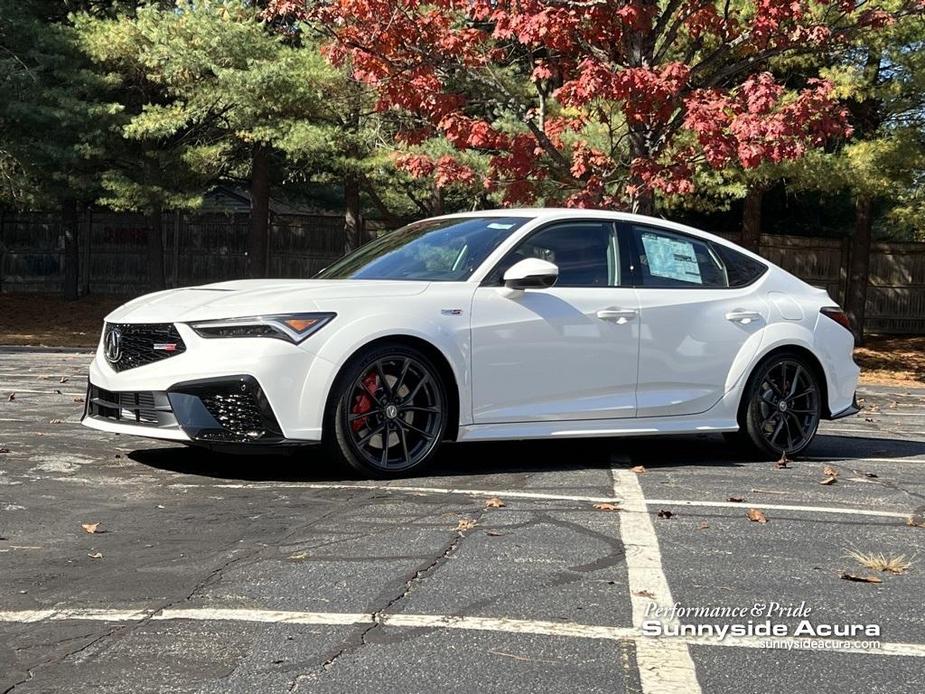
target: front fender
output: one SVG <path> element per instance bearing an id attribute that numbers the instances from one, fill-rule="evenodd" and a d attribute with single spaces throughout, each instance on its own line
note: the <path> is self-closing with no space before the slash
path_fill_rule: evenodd
<path id="1" fill-rule="evenodd" d="M 304 383 L 300 400 L 300 418 L 305 424 L 307 437 L 320 438 L 326 402 L 337 375 L 353 356 L 367 345 L 383 338 L 396 337 L 413 337 L 429 343 L 445 357 L 455 378 L 459 394 L 458 410 L 461 424 L 471 424 L 471 389 L 469 368 L 469 324 L 467 316 L 440 316 L 441 319 L 404 319 L 393 312 L 384 312 L 347 321 L 335 320 L 324 329 L 325 340 L 312 348 L 315 355 Z"/>

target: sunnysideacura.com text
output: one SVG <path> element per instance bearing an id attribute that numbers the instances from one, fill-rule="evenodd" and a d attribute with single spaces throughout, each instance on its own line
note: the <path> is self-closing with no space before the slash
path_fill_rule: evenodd
<path id="1" fill-rule="evenodd" d="M 680 638 L 693 644 L 727 642 L 731 645 L 739 645 L 762 648 L 793 650 L 875 650 L 880 648 L 881 631 L 879 624 L 835 622 L 813 619 L 811 608 L 804 602 L 797 604 L 786 604 L 772 601 L 755 603 L 748 606 L 684 606 L 678 603 L 664 606 L 652 601 L 647 603 L 640 629 L 642 637 Z"/>

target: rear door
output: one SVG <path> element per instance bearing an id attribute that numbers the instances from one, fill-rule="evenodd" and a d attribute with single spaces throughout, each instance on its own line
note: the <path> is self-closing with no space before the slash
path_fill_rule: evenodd
<path id="1" fill-rule="evenodd" d="M 732 250 L 696 237 L 654 226 L 621 222 L 620 232 L 629 236 L 632 271 L 639 301 L 640 347 L 637 392 L 637 417 L 687 415 L 704 412 L 714 406 L 740 377 L 744 359 L 756 354 L 768 316 L 768 303 L 754 291 L 752 283 L 766 269 L 763 265 Z"/>

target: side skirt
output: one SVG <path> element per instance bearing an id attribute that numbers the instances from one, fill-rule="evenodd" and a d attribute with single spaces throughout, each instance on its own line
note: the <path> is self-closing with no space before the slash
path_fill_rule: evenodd
<path id="1" fill-rule="evenodd" d="M 653 418 L 628 418 L 624 420 L 570 420 L 566 421 L 482 424 L 460 426 L 457 441 L 483 441 L 528 439 L 605 437 L 732 432 L 738 431 L 739 425 L 734 418 L 712 418 L 688 419 L 676 417 Z"/>

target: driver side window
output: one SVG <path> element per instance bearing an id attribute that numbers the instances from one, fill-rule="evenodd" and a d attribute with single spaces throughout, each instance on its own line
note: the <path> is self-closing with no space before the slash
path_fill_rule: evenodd
<path id="1" fill-rule="evenodd" d="M 619 252 L 613 227 L 610 222 L 594 222 L 590 221 L 558 224 L 547 227 L 531 235 L 522 242 L 501 261 L 491 275 L 490 284 L 501 284 L 504 272 L 518 262 L 528 258 L 538 258 L 555 264 L 559 269 L 559 278 L 555 287 L 611 287 L 619 285 Z"/>

